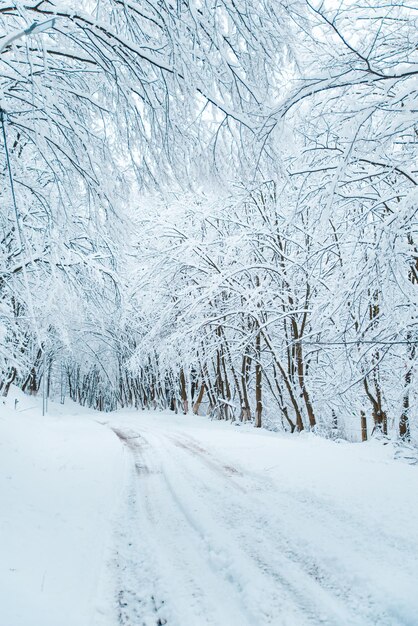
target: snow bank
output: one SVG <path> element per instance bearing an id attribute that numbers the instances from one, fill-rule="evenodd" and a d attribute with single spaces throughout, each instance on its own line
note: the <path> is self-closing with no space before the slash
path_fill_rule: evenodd
<path id="1" fill-rule="evenodd" d="M 49 416 L 41 417 L 38 401 L 14 391 L 10 398 L 0 402 L 0 588 L 1 624 L 9 626 L 88 626 L 92 621 L 95 610 L 95 600 L 111 531 L 111 522 L 123 478 L 124 464 L 122 448 L 113 433 L 86 416 L 68 415 L 83 411 L 80 407 L 51 405 Z M 89 413 L 91 417 L 99 418 L 98 414 Z"/>

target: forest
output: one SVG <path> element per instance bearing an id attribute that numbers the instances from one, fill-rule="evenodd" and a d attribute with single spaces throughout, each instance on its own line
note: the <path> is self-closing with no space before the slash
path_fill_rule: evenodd
<path id="1" fill-rule="evenodd" d="M 389 436 L 413 442 L 418 438 L 417 383 L 418 303 L 418 7 L 415 0 L 4 0 L 0 5 L 1 210 L 0 215 L 0 393 L 6 397 L 12 385 L 43 400 L 68 398 L 102 412 L 125 407 L 167 409 L 295 433 L 308 429 L 326 437 L 363 441 L 373 436 Z"/>

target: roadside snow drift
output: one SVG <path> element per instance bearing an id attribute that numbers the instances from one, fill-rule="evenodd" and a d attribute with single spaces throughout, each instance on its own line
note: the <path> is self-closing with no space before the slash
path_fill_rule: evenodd
<path id="1" fill-rule="evenodd" d="M 41 418 L 37 401 L 19 394 L 16 410 L 12 398 L 1 404 L 0 423 L 0 626 L 89 626 L 95 611 L 95 599 L 111 528 L 110 523 L 118 498 L 123 472 L 123 461 L 121 448 L 113 433 L 86 417 L 57 415 L 59 408 L 51 406 L 52 416 Z"/>

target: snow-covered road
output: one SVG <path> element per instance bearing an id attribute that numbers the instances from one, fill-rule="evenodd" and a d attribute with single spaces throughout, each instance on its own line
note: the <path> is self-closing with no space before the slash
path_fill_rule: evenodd
<path id="1" fill-rule="evenodd" d="M 119 412 L 108 416 L 74 406 L 51 405 L 49 415 L 42 419 L 35 399 L 19 395 L 17 406 L 10 397 L 0 408 L 0 626 L 313 626 L 418 626 L 418 467 L 394 460 L 394 446 L 374 441 L 364 444 L 334 443 L 309 434 L 290 436 L 195 417 L 153 412 Z"/>
<path id="2" fill-rule="evenodd" d="M 418 624 L 418 604 L 416 593 L 418 578 L 417 469 L 391 461 L 389 450 L 380 444 L 364 446 L 339 445 L 310 436 L 295 438 L 170 414 L 121 414 L 112 417 L 110 425 L 124 446 L 130 462 L 125 506 L 118 523 L 117 554 L 108 572 L 109 591 L 117 576 L 118 624 L 129 626 L 164 624 L 171 626 L 301 626 L 305 624 L 326 624 L 340 626 L 381 624 L 389 626 Z"/>

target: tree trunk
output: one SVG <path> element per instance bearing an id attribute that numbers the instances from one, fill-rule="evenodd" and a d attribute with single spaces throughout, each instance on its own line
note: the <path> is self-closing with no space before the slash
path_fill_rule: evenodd
<path id="1" fill-rule="evenodd" d="M 277 357 L 275 352 L 271 341 L 268 335 L 263 331 L 262 332 L 263 338 L 274 359 L 274 361 L 281 375 L 283 380 L 296 416 L 296 427 L 299 432 L 304 430 L 304 425 L 301 411 L 298 405 L 294 390 L 292 386 L 291 382 L 284 368 Z"/>
<path id="2" fill-rule="evenodd" d="M 405 441 L 410 441 L 410 425 L 409 416 L 410 406 L 409 389 L 411 384 L 412 378 L 412 366 L 408 368 L 408 369 L 405 375 L 405 388 L 403 400 L 403 409 L 399 424 L 399 437 Z M 415 346 L 411 344 L 408 348 L 410 353 L 409 356 L 412 363 L 414 360 L 416 351 Z M 408 334 L 408 339 L 411 340 L 410 334 Z"/>
<path id="3" fill-rule="evenodd" d="M 248 395 L 248 381 L 251 365 L 251 358 L 246 354 L 244 354 L 242 361 L 241 377 L 242 393 L 242 400 L 240 420 L 245 422 L 251 419 L 251 410 Z"/>
<path id="4" fill-rule="evenodd" d="M 256 410 L 255 413 L 255 427 L 260 428 L 262 424 L 262 369 L 260 360 L 261 358 L 261 335 L 259 331 L 256 336 L 255 355 L 256 353 L 255 380 Z"/>
<path id="5" fill-rule="evenodd" d="M 382 400 L 380 392 L 377 381 L 375 381 L 376 397 L 374 397 L 370 391 L 368 383 L 366 376 L 363 381 L 365 390 L 368 397 L 372 405 L 372 416 L 374 421 L 374 425 L 373 432 L 378 430 L 387 436 L 387 415 L 382 406 Z"/>
<path id="6" fill-rule="evenodd" d="M 410 407 L 409 392 L 408 388 L 411 382 L 412 376 L 412 368 L 410 368 L 405 376 L 405 386 L 406 388 L 403 400 L 403 409 L 399 424 L 399 436 L 405 441 L 410 441 L 410 432 L 409 411 Z"/>
<path id="7" fill-rule="evenodd" d="M 205 390 L 205 384 L 206 383 L 202 382 L 198 396 L 193 406 L 193 413 L 196 415 L 200 414 L 199 413 L 200 406 L 202 402 L 204 396 Z"/>
<path id="8" fill-rule="evenodd" d="M 366 415 L 364 411 L 361 411 L 361 428 L 362 442 L 363 442 L 367 441 L 368 437 L 367 430 L 367 420 Z"/>
<path id="9" fill-rule="evenodd" d="M 3 397 L 7 397 L 10 387 L 14 381 L 16 377 L 17 373 L 16 367 L 12 367 L 6 380 L 2 391 L 2 395 Z"/>
<path id="10" fill-rule="evenodd" d="M 186 380 L 183 367 L 180 370 L 180 394 L 182 403 L 183 413 L 183 414 L 187 414 L 189 406 L 188 405 L 188 398 Z"/>
<path id="11" fill-rule="evenodd" d="M 302 345 L 301 340 L 296 343 L 295 355 L 296 353 L 296 364 L 298 376 L 299 385 L 301 389 L 307 412 L 310 426 L 312 429 L 316 424 L 316 420 L 309 394 L 305 382 L 305 369 L 303 356 Z"/>

